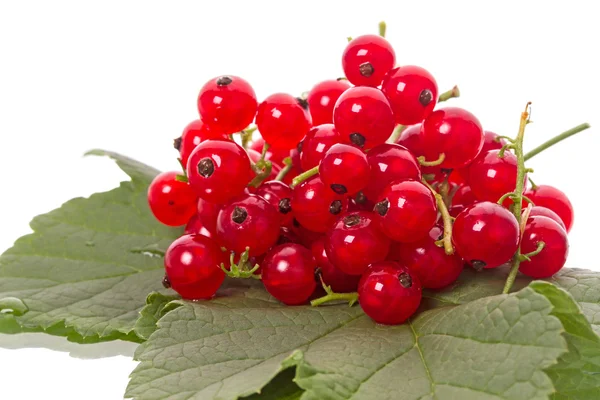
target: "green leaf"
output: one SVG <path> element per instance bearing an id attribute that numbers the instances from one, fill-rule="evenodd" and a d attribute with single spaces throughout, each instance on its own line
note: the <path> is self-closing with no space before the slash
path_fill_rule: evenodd
<path id="1" fill-rule="evenodd" d="M 159 321 L 157 331 L 136 351 L 136 358 L 141 361 L 132 375 L 126 395 L 139 400 L 189 398 L 232 399 L 258 392 L 278 373 L 293 365 L 297 366 L 295 382 L 306 391 L 301 399 L 398 399 L 401 392 L 403 399 L 455 398 L 468 399 L 545 399 L 554 391 L 550 378 L 544 373 L 566 350 L 561 322 L 551 314 L 553 306 L 546 297 L 527 287 L 518 293 L 483 298 L 464 305 L 444 307 L 424 312 L 407 324 L 391 327 L 376 325 L 356 307 L 336 306 L 313 308 L 309 306 L 289 307 L 279 305 L 253 283 L 236 283 L 231 287 L 225 288 L 214 301 L 198 303 L 188 303 L 168 313 Z"/>
<path id="2" fill-rule="evenodd" d="M 177 296 L 169 296 L 157 292 L 153 292 L 146 298 L 146 306 L 141 310 L 139 319 L 135 323 L 134 331 L 140 338 L 147 340 L 152 333 L 156 330 L 158 320 L 164 316 L 168 312 L 180 306 L 183 303 L 176 301 L 180 298 Z"/>
<path id="3" fill-rule="evenodd" d="M 121 183 L 120 187 L 105 193 L 95 194 L 86 199 L 78 198 L 69 201 L 60 208 L 34 218 L 30 225 L 34 232 L 17 240 L 13 247 L 0 256 L 0 307 L 13 310 L 12 314 L 0 314 L 0 332 L 11 333 L 18 331 L 40 331 L 67 336 L 73 340 L 88 342 L 113 339 L 140 340 L 132 331 L 149 292 L 162 290 L 161 279 L 164 272 L 161 258 L 157 256 L 181 233 L 180 229 L 164 227 L 155 221 L 147 205 L 146 193 L 148 184 L 157 173 L 155 169 L 114 153 L 95 150 L 88 154 L 111 156 L 132 181 Z"/>
<path id="4" fill-rule="evenodd" d="M 556 391 L 552 398 L 564 400 L 597 400 L 600 394 L 600 338 L 594 332 L 577 304 L 567 292 L 549 283 L 543 282 L 533 282 L 530 286 L 537 292 L 549 299 L 553 306 L 552 315 L 559 318 L 565 330 L 564 336 L 567 342 L 569 351 L 560 357 L 557 364 L 545 370 L 552 380 Z"/>

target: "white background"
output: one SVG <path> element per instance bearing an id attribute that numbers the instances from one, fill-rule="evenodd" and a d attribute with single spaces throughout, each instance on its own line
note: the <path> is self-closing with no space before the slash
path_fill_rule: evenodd
<path id="1" fill-rule="evenodd" d="M 352 1 L 201 1 L 189 2 L 125 1 L 0 1 L 0 251 L 10 247 L 16 238 L 29 232 L 28 223 L 32 216 L 54 209 L 70 198 L 112 188 L 125 177 L 109 160 L 81 157 L 90 148 L 103 148 L 121 152 L 162 169 L 177 168 L 176 155 L 170 144 L 188 122 L 197 117 L 196 92 L 207 79 L 220 74 L 242 75 L 254 86 L 259 99 L 279 90 L 298 95 L 320 80 L 341 76 L 341 56 L 347 37 L 377 32 L 377 23 L 384 18 L 388 24 L 388 37 L 396 48 L 398 64 L 420 64 L 436 76 L 441 92 L 458 83 L 463 97 L 451 102 L 475 112 L 487 130 L 514 136 L 525 101 L 533 101 L 532 124 L 528 126 L 526 144 L 529 149 L 558 133 L 586 121 L 594 127 L 531 161 L 536 183 L 549 183 L 567 192 L 576 210 L 568 266 L 600 270 L 597 253 L 598 230 L 597 197 L 600 141 L 598 135 L 599 54 L 597 39 L 600 35 L 594 1 L 551 2 L 547 1 L 484 2 Z M 14 336 L 0 335 L 0 374 L 3 383 L 0 397 L 8 399 L 120 399 L 135 363 L 130 358 L 135 345 L 119 343 L 87 346 L 68 344 L 64 339 L 32 334 Z"/>

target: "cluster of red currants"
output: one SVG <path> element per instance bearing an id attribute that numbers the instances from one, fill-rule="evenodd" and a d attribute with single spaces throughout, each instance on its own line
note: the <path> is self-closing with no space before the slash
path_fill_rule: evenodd
<path id="1" fill-rule="evenodd" d="M 198 98 L 199 120 L 191 122 L 175 142 L 185 173 L 168 172 L 158 175 L 147 190 L 150 208 L 160 222 L 172 226 L 186 225 L 184 235 L 172 243 L 165 255 L 165 283 L 186 299 L 210 299 L 227 276 L 261 279 L 268 293 L 289 306 L 305 303 L 323 286 L 327 299 L 348 299 L 356 295 L 363 310 L 378 323 L 401 324 L 417 310 L 423 289 L 440 289 L 455 282 L 466 264 L 478 270 L 497 267 L 510 261 L 517 254 L 523 258 L 519 271 L 534 278 L 550 277 L 563 266 L 568 252 L 567 232 L 572 226 L 573 210 L 565 194 L 550 186 L 533 186 L 523 194 L 536 207 L 523 207 L 527 220 L 523 231 L 512 211 L 514 196 L 518 173 L 517 158 L 503 138 L 484 130 L 475 115 L 454 106 L 434 110 L 440 96 L 435 79 L 427 70 L 416 66 L 396 66 L 395 53 L 389 42 L 381 36 L 366 35 L 350 40 L 342 56 L 345 78 L 318 83 L 304 99 L 277 92 L 258 103 L 253 88 L 243 79 L 232 75 L 213 78 L 202 87 Z"/>

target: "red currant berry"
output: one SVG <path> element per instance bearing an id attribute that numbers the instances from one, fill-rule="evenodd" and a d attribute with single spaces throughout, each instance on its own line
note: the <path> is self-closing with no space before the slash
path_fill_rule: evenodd
<path id="1" fill-rule="evenodd" d="M 452 199 L 452 205 L 460 205 L 464 207 L 470 206 L 470 205 L 474 204 L 477 200 L 470 186 L 466 185 L 461 185 L 456 191 Z"/>
<path id="2" fill-rule="evenodd" d="M 298 243 L 307 248 L 311 248 L 312 244 L 316 241 L 324 237 L 324 234 L 321 232 L 316 232 L 309 230 L 302 226 L 301 226 L 299 222 L 294 218 L 291 225 L 290 224 L 290 229 L 295 235 L 298 239 L 297 243 Z"/>
<path id="3" fill-rule="evenodd" d="M 433 76 L 426 70 L 420 67 L 407 65 L 395 68 L 388 72 L 383 81 L 382 86 L 382 91 L 389 101 L 393 111 L 396 123 L 404 125 L 412 125 L 423 121 L 433 110 L 437 102 L 438 96 L 438 89 L 437 84 Z"/>
<path id="4" fill-rule="evenodd" d="M 376 35 L 365 35 L 354 38 L 350 41 L 343 52 L 342 61 L 342 65 L 346 78 L 353 84 L 359 86 L 367 86 L 376 87 L 380 85 L 385 75 L 394 67 L 396 61 L 395 51 L 389 42 L 383 37 Z"/>
<path id="5" fill-rule="evenodd" d="M 556 221 L 544 216 L 537 216 L 528 218 L 521 243 L 521 254 L 526 254 L 536 250 L 540 242 L 544 242 L 544 246 L 539 254 L 530 257 L 532 261 L 522 261 L 519 268 L 520 272 L 532 278 L 537 279 L 549 278 L 558 272 L 564 265 L 568 255 L 569 245 L 566 231 Z"/>
<path id="6" fill-rule="evenodd" d="M 264 140 L 274 149 L 289 150 L 295 147 L 298 143 L 307 133 L 311 126 L 310 116 L 304 106 L 305 102 L 294 97 L 288 94 L 281 93 L 277 93 L 268 97 L 259 105 L 256 120 L 256 124 Z"/>
<path id="7" fill-rule="evenodd" d="M 221 139 L 228 140 L 227 136 L 220 134 L 216 134 L 208 130 L 208 127 L 200 120 L 195 120 L 186 126 L 180 138 L 175 140 L 175 147 L 180 153 L 180 157 L 182 165 L 187 165 L 187 161 L 191 153 L 195 148 L 199 144 L 203 141 L 209 139 Z"/>
<path id="8" fill-rule="evenodd" d="M 491 150 L 481 157 L 478 157 L 469 167 L 469 176 L 468 180 L 471 188 L 476 197 L 480 201 L 487 201 L 496 202 L 505 194 L 515 190 L 517 178 L 517 159 L 515 155 L 507 151 L 505 152 L 503 157 L 499 157 L 499 150 Z M 507 205 L 513 204 L 511 200 L 508 200 Z"/>
<path id="9" fill-rule="evenodd" d="M 390 241 L 380 229 L 372 212 L 361 211 L 347 214 L 339 219 L 329 230 L 325 236 L 325 248 L 330 262 L 343 272 L 353 275 L 359 275 L 363 273 L 369 264 L 385 260 L 389 251 Z"/>
<path id="10" fill-rule="evenodd" d="M 370 173 L 370 166 L 365 153 L 361 150 L 353 146 L 345 144 L 335 144 L 328 150 L 319 166 L 319 174 L 323 183 L 329 187 L 336 193 L 341 195 L 346 194 L 350 196 L 354 195 L 368 185 Z"/>
<path id="11" fill-rule="evenodd" d="M 469 171 L 470 165 L 474 163 L 485 156 L 488 151 L 495 150 L 500 150 L 507 142 L 503 139 L 499 139 L 498 135 L 492 132 L 488 131 L 484 131 L 484 142 L 482 148 L 480 152 L 473 162 L 467 166 L 460 169 L 454 170 L 450 177 L 457 177 L 461 178 L 465 182 L 456 182 L 462 184 L 467 182 L 469 178 Z"/>
<path id="12" fill-rule="evenodd" d="M 210 231 L 204 226 L 199 217 L 198 214 L 193 215 L 185 226 L 184 235 L 193 234 L 199 234 L 210 238 L 214 238 L 214 233 Z"/>
<path id="13" fill-rule="evenodd" d="M 560 217 L 553 211 L 548 208 L 540 206 L 533 206 L 530 212 L 529 217 L 540 216 L 544 216 L 549 218 L 555 221 L 556 222 L 566 231 L 566 227 L 564 223 Z"/>
<path id="14" fill-rule="evenodd" d="M 443 229 L 438 226 L 434 226 L 430 231 L 428 236 L 416 242 L 401 244 L 398 250 L 400 263 L 408 267 L 419 279 L 423 287 L 429 289 L 440 289 L 454 283 L 458 278 L 463 269 L 463 262 L 460 256 L 456 255 L 447 255 L 442 247 L 437 246 L 435 242 L 443 237 Z"/>
<path id="15" fill-rule="evenodd" d="M 474 160 L 480 152 L 483 145 L 484 137 L 480 122 L 473 114 L 463 109 L 455 107 L 448 107 L 432 112 L 423 123 L 421 134 L 426 158 L 430 161 L 437 160 L 442 152 L 446 157 L 438 168 L 451 169 L 464 167 Z"/>
<path id="16" fill-rule="evenodd" d="M 370 165 L 370 175 L 368 184 L 363 191 L 364 195 L 371 201 L 375 201 L 388 184 L 393 181 L 408 180 L 421 180 L 421 172 L 419 164 L 411 152 L 402 146 L 394 144 L 381 144 L 370 150 L 367 154 L 367 159 Z"/>
<path id="17" fill-rule="evenodd" d="M 283 160 L 289 156 L 290 156 L 289 150 L 285 149 L 274 149 L 269 147 L 265 154 L 265 160 L 269 160 L 279 165 L 283 165 Z M 255 151 L 259 154 L 261 154 L 265 143 L 264 139 L 261 137 L 259 137 L 250 144 L 249 148 Z"/>
<path id="18" fill-rule="evenodd" d="M 292 222 L 293 216 L 291 206 L 292 189 L 285 183 L 278 181 L 269 181 L 264 183 L 257 189 L 256 194 L 257 195 L 263 198 L 277 210 L 280 215 L 280 225 L 287 226 Z"/>
<path id="19" fill-rule="evenodd" d="M 260 196 L 250 194 L 238 198 L 225 206 L 218 214 L 216 232 L 222 245 L 228 249 L 237 253 L 242 253 L 249 247 L 249 256 L 257 256 L 263 254 L 276 243 L 279 237 L 279 223 L 280 217 L 276 209 Z"/>
<path id="20" fill-rule="evenodd" d="M 390 136 L 395 126 L 393 114 L 388 101 L 379 89 L 368 87 L 354 87 L 345 91 L 339 98 L 334 108 L 334 113 L 333 117 L 335 127 L 341 136 L 343 141 L 365 149 L 369 149 L 385 142 Z"/>
<path id="21" fill-rule="evenodd" d="M 321 233 L 325 233 L 329 228 L 347 209 L 347 205 L 348 201 L 346 197 L 335 194 L 329 187 L 325 186 L 318 176 L 314 176 L 293 189 L 291 205 L 296 220 L 305 228 L 311 231 Z"/>
<path id="22" fill-rule="evenodd" d="M 224 203 L 241 194 L 253 177 L 250 160 L 245 150 L 233 141 L 217 140 L 206 140 L 196 147 L 190 156 L 187 166 L 187 173 L 190 185 L 201 198 L 212 203 Z"/>
<path id="23" fill-rule="evenodd" d="M 337 100 L 344 91 L 351 87 L 347 81 L 342 79 L 343 80 L 327 80 L 319 83 L 312 88 L 308 95 L 307 99 L 312 120 L 314 126 L 333 123 L 333 109 Z"/>
<path id="24" fill-rule="evenodd" d="M 274 297 L 278 300 L 287 305 L 296 305 L 305 303 L 312 294 L 316 288 L 315 271 L 317 266 L 315 261 L 312 256 L 311 251 L 298 244 L 289 243 L 275 247 L 268 252 L 261 265 L 262 269 L 261 277 L 266 290 Z"/>
<path id="25" fill-rule="evenodd" d="M 158 221 L 169 226 L 180 226 L 186 224 L 189 220 L 196 212 L 196 201 L 197 197 L 193 190 L 187 183 L 176 180 L 177 172 L 163 172 L 154 178 L 149 187 L 147 195 L 148 203 L 153 214 Z"/>
<path id="26" fill-rule="evenodd" d="M 319 165 L 325 154 L 333 145 L 341 142 L 341 138 L 333 124 L 324 124 L 322 125 L 316 126 L 311 129 L 302 143 L 302 147 L 300 155 L 301 169 L 305 171 Z"/>
<path id="27" fill-rule="evenodd" d="M 221 263 L 228 263 L 227 254 L 223 252 L 214 240 L 202 235 L 184 235 L 173 242 L 165 252 L 164 262 L 169 284 L 182 298 L 191 300 L 210 299 L 221 285 L 225 277 L 224 273 L 220 268 Z"/>
<path id="28" fill-rule="evenodd" d="M 360 279 L 360 275 L 353 275 L 347 274 L 338 269 L 329 260 L 325 248 L 325 240 L 323 236 L 312 243 L 311 250 L 312 254 L 320 270 L 322 278 L 326 285 L 329 285 L 334 292 L 343 293 L 356 291 Z"/>
<path id="29" fill-rule="evenodd" d="M 257 101 L 255 93 L 253 89 L 248 82 L 241 78 L 230 75 L 228 76 L 222 76 L 212 79 L 205 84 L 200 91 L 198 98 L 198 109 L 202 120 L 209 128 L 212 132 L 226 135 L 238 132 L 246 128 L 254 119 L 257 109 Z"/>
<path id="30" fill-rule="evenodd" d="M 385 234 L 393 240 L 403 243 L 416 241 L 426 236 L 437 220 L 437 209 L 435 199 L 429 188 L 417 181 L 396 181 L 388 185 L 379 197 L 374 209 L 376 218 Z"/>
<path id="31" fill-rule="evenodd" d="M 516 218 L 505 208 L 493 202 L 481 202 L 469 206 L 457 216 L 453 226 L 452 241 L 459 255 L 476 269 L 497 267 L 510 260 L 517 250 L 519 241 L 519 227 Z"/>
<path id="32" fill-rule="evenodd" d="M 540 185 L 533 189 L 528 189 L 524 194 L 533 201 L 536 206 L 540 206 L 548 208 L 556 213 L 560 217 L 567 229 L 567 233 L 571 230 L 573 223 L 574 210 L 571 203 L 565 193 L 554 187 L 547 185 Z"/>
<path id="33" fill-rule="evenodd" d="M 361 307 L 365 313 L 377 323 L 389 325 L 401 324 L 411 317 L 419 307 L 422 297 L 422 286 L 417 276 L 407 268 L 395 262 L 386 261 L 373 264 L 364 272 L 359 283 L 358 293 Z"/>
<path id="34" fill-rule="evenodd" d="M 221 208 L 221 206 L 207 201 L 199 197 L 197 204 L 197 214 L 200 221 L 210 232 L 215 232 L 216 228 L 216 223 L 218 214 Z"/>

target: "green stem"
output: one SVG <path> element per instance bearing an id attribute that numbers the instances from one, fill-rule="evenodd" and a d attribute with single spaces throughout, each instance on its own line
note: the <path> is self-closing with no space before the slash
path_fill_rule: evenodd
<path id="1" fill-rule="evenodd" d="M 531 189 L 534 190 L 536 190 L 538 187 L 533 180 L 529 177 L 528 178 L 528 179 L 531 185 Z"/>
<path id="2" fill-rule="evenodd" d="M 396 126 L 390 138 L 388 138 L 387 143 L 396 143 L 400 137 L 402 133 L 407 127 L 407 126 L 399 124 L 399 125 Z"/>
<path id="3" fill-rule="evenodd" d="M 512 211 L 520 226 L 522 226 L 521 222 L 522 216 L 522 198 L 523 194 L 526 169 L 524 164 L 525 162 L 523 150 L 523 143 L 525 131 L 525 128 L 529 121 L 530 106 L 531 102 L 528 102 L 524 112 L 522 112 L 520 122 L 518 134 L 514 141 L 514 149 L 517 160 L 517 178 L 513 199 Z M 513 285 L 519 270 L 521 254 L 520 245 L 513 259 L 513 262 L 503 290 L 504 295 L 505 294 L 509 293 Z M 520 234 L 522 237 L 522 230 Z"/>
<path id="4" fill-rule="evenodd" d="M 537 247 L 536 250 L 526 254 L 522 254 L 520 257 L 520 261 L 531 261 L 531 257 L 538 255 L 543 249 L 545 246 L 545 242 L 541 241 L 537 243 Z"/>
<path id="5" fill-rule="evenodd" d="M 258 188 L 262 182 L 269 177 L 272 171 L 272 165 L 271 161 L 267 160 L 260 160 L 254 165 L 254 169 L 256 173 L 255 178 L 248 185 Z"/>
<path id="6" fill-rule="evenodd" d="M 315 299 L 311 301 L 311 306 L 317 306 L 333 301 L 347 301 L 351 307 L 358 299 L 358 292 L 342 293 L 334 293 L 332 292 L 322 297 Z"/>
<path id="7" fill-rule="evenodd" d="M 441 94 L 440 95 L 438 99 L 438 103 L 446 101 L 452 98 L 456 98 L 460 97 L 460 92 L 459 87 L 455 85 L 453 88 Z"/>
<path id="8" fill-rule="evenodd" d="M 422 183 L 428 187 L 434 196 L 437 204 L 438 210 L 442 216 L 443 224 L 443 237 L 441 240 L 446 254 L 450 255 L 454 254 L 454 249 L 452 243 L 452 230 L 453 220 L 449 213 L 443 198 L 440 194 L 436 192 L 434 188 L 423 178 Z"/>
<path id="9" fill-rule="evenodd" d="M 240 256 L 238 263 L 235 263 L 235 253 L 231 252 L 229 262 L 230 266 L 228 270 L 222 262 L 220 267 L 224 272 L 227 276 L 233 278 L 239 278 L 246 279 L 250 278 L 257 279 L 261 279 L 261 275 L 255 275 L 254 272 L 257 271 L 260 266 L 259 264 L 252 265 L 248 263 L 249 257 L 249 247 L 246 247 L 246 249 Z"/>
<path id="10" fill-rule="evenodd" d="M 319 173 L 319 168 L 320 167 L 316 166 L 311 169 L 308 170 L 297 176 L 293 179 L 291 187 L 294 187 L 300 184 L 306 180 Z"/>
<path id="11" fill-rule="evenodd" d="M 381 21 L 379 24 L 379 36 L 384 37 L 385 39 L 386 33 L 386 29 L 387 27 L 385 21 Z"/>
<path id="12" fill-rule="evenodd" d="M 580 132 L 590 128 L 590 124 L 586 123 L 583 123 L 558 135 L 547 141 L 530 151 L 524 155 L 525 162 L 541 152 L 554 145 Z"/>
<path id="13" fill-rule="evenodd" d="M 440 153 L 438 159 L 433 161 L 426 161 L 425 157 L 421 156 L 417 157 L 417 160 L 421 166 L 430 167 L 437 166 L 441 164 L 442 164 L 445 159 L 445 155 L 444 153 Z"/>
<path id="14" fill-rule="evenodd" d="M 277 181 L 282 181 L 287 175 L 291 170 L 293 168 L 292 161 L 290 157 L 286 157 L 283 161 L 284 167 L 277 175 L 275 179 Z"/>

